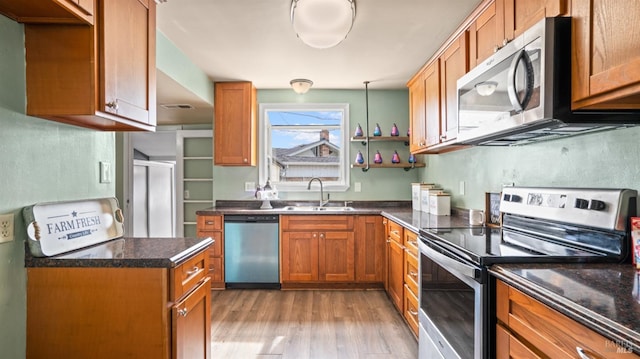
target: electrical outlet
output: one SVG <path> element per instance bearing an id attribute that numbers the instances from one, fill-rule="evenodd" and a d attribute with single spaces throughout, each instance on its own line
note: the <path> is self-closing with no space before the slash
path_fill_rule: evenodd
<path id="1" fill-rule="evenodd" d="M 9 213 L 11 214 L 6 214 L 0 215 L 0 243 L 5 242 L 13 241 L 14 237 L 14 217 L 13 213 Z"/>
<path id="2" fill-rule="evenodd" d="M 254 192 L 256 190 L 256 186 L 255 182 L 244 182 L 245 192 Z"/>
<path id="3" fill-rule="evenodd" d="M 354 187 L 354 192 L 361 192 L 362 188 L 361 190 L 361 182 L 355 182 L 354 185 L 355 189 Z"/>

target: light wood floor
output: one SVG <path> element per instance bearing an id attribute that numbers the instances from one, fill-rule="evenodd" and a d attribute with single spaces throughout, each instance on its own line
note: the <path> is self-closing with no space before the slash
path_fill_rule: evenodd
<path id="1" fill-rule="evenodd" d="M 297 359 L 314 358 L 418 358 L 417 342 L 404 322 L 382 290 L 359 291 L 293 291 L 232 289 L 234 290 L 212 291 L 212 358 L 293 358 Z"/>

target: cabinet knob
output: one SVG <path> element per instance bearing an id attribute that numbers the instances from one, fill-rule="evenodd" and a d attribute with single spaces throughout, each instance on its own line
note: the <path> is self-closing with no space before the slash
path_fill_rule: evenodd
<path id="1" fill-rule="evenodd" d="M 409 273 L 412 277 L 417 278 L 417 273 L 413 271 L 409 271 L 411 272 Z"/>
<path id="2" fill-rule="evenodd" d="M 186 317 L 186 316 L 188 312 L 189 311 L 185 308 L 184 308 L 177 310 L 177 313 L 179 316 Z"/>
<path id="3" fill-rule="evenodd" d="M 581 359 L 594 359 L 591 356 L 587 355 L 585 351 L 580 347 L 576 347 L 576 351 Z"/>
<path id="4" fill-rule="evenodd" d="M 117 101 L 112 101 L 105 104 L 107 108 L 113 110 L 117 111 L 119 107 Z"/>
<path id="5" fill-rule="evenodd" d="M 243 161 L 244 163 L 248 163 L 248 159 L 246 158 L 244 158 Z"/>
<path id="6" fill-rule="evenodd" d="M 324 233 L 320 233 L 320 238 L 324 238 Z"/>
<path id="7" fill-rule="evenodd" d="M 313 238 L 316 238 L 317 236 L 317 235 L 315 232 L 313 235 Z"/>
<path id="8" fill-rule="evenodd" d="M 206 221 L 205 224 L 209 225 L 213 225 L 214 223 L 214 221 Z"/>
<path id="9" fill-rule="evenodd" d="M 500 46 L 499 45 L 495 45 L 493 51 L 495 54 L 500 48 Z"/>
<path id="10" fill-rule="evenodd" d="M 195 266 L 191 269 L 192 270 L 187 271 L 187 275 L 190 276 L 198 272 L 199 271 L 199 267 Z"/>

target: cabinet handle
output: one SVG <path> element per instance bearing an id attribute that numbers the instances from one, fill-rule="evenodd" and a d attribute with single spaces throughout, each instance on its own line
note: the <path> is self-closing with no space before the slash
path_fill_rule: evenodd
<path id="1" fill-rule="evenodd" d="M 320 238 L 324 238 L 324 233 L 320 233 Z"/>
<path id="2" fill-rule="evenodd" d="M 213 225 L 214 223 L 214 221 L 205 221 L 205 224 L 209 225 Z"/>
<path id="3" fill-rule="evenodd" d="M 190 276 L 198 272 L 199 271 L 199 267 L 195 266 L 192 269 L 186 272 L 188 276 Z"/>
<path id="4" fill-rule="evenodd" d="M 418 312 L 412 309 L 408 309 L 408 311 L 411 315 L 415 317 L 416 316 L 418 315 Z"/>
<path id="5" fill-rule="evenodd" d="M 585 351 L 580 347 L 576 347 L 576 350 L 578 354 L 581 359 L 594 359 L 591 356 L 587 355 Z"/>
<path id="6" fill-rule="evenodd" d="M 177 313 L 179 316 L 186 317 L 188 310 L 185 308 L 181 308 L 183 309 L 178 309 Z"/>
<path id="7" fill-rule="evenodd" d="M 245 157 L 243 160 L 244 163 L 247 163 L 248 161 L 247 157 L 246 159 Z"/>
<path id="8" fill-rule="evenodd" d="M 412 277 L 417 278 L 417 273 L 413 271 L 410 271 L 409 273 Z"/>
<path id="9" fill-rule="evenodd" d="M 313 238 L 316 238 L 317 236 L 317 235 L 315 232 L 313 235 Z"/>
<path id="10" fill-rule="evenodd" d="M 386 242 L 389 243 L 392 241 L 389 239 L 387 239 Z"/>
<path id="11" fill-rule="evenodd" d="M 117 101 L 113 101 L 105 104 L 107 108 L 117 111 L 119 107 Z"/>
<path id="12" fill-rule="evenodd" d="M 412 240 L 414 241 L 408 241 L 408 243 L 413 245 L 416 246 L 418 245 L 417 240 Z"/>
<path id="13" fill-rule="evenodd" d="M 396 235 L 399 235 L 399 231 L 395 230 L 393 230 L 390 232 Z"/>

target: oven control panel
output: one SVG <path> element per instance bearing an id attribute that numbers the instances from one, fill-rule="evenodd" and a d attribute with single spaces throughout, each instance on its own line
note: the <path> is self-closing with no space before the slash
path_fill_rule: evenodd
<path id="1" fill-rule="evenodd" d="M 628 189 L 593 189 L 569 188 L 520 187 L 504 187 L 501 198 L 500 211 L 506 213 L 589 226 L 606 229 L 624 230 L 629 216 L 635 215 L 635 203 L 638 192 Z"/>

